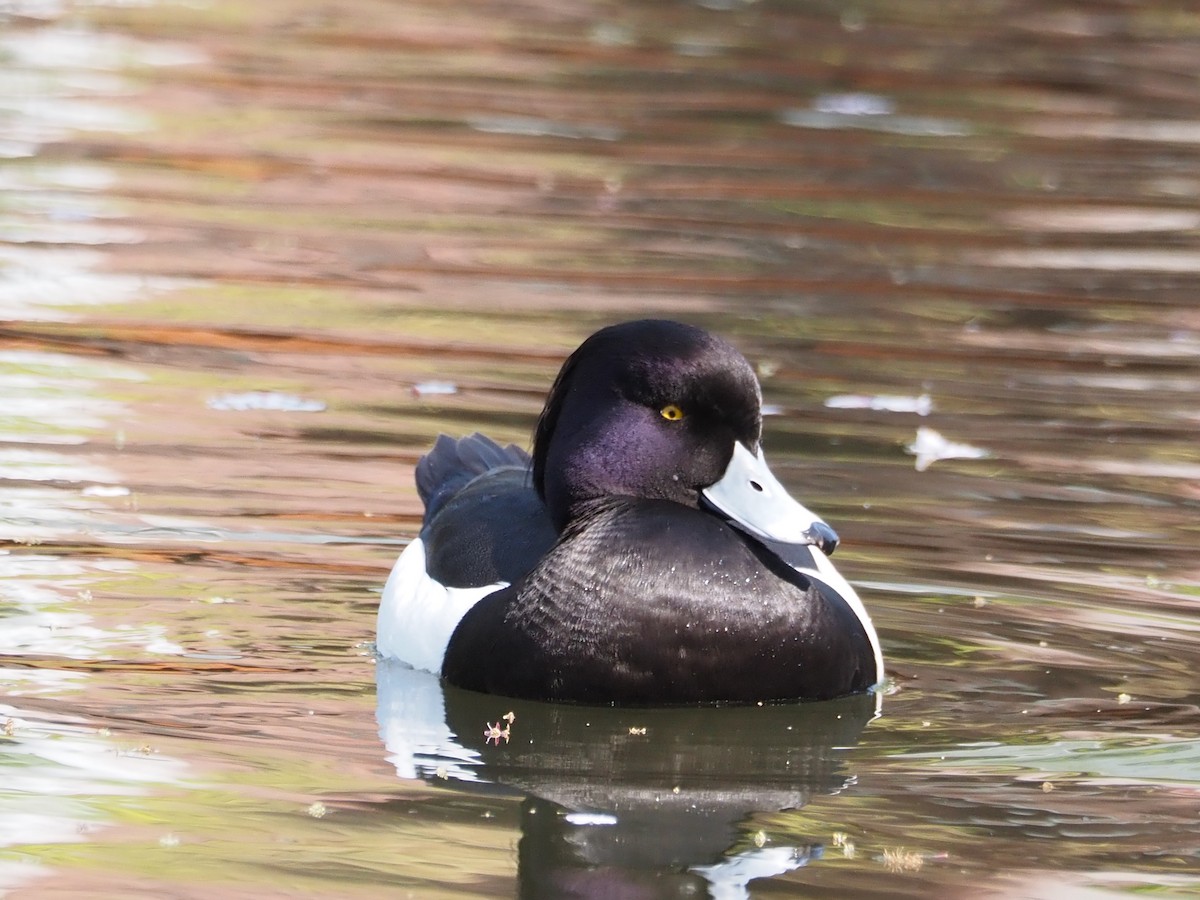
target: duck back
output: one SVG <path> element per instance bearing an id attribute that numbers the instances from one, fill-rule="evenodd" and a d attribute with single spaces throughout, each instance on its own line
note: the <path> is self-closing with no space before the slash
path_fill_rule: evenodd
<path id="1" fill-rule="evenodd" d="M 483 435 L 475 434 L 456 440 L 443 435 L 416 466 L 417 489 L 427 507 L 420 536 L 426 551 L 426 570 L 430 577 L 449 588 L 479 587 L 498 583 L 511 583 L 521 578 L 554 542 L 557 536 L 545 507 L 532 487 L 529 455 L 514 445 L 502 447 Z"/>

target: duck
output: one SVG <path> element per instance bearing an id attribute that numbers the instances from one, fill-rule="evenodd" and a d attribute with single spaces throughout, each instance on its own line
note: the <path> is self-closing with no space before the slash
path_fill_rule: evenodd
<path id="1" fill-rule="evenodd" d="M 829 560 L 840 539 L 831 527 L 794 498 L 772 473 L 762 449 L 762 392 L 753 367 L 730 342 L 694 325 L 645 318 L 612 325 L 593 333 L 562 364 L 534 430 L 531 454 L 476 433 L 456 439 L 442 434 L 415 467 L 416 486 L 425 508 L 421 530 L 398 557 L 384 587 L 378 612 L 376 647 L 379 657 L 431 672 L 457 688 L 517 698 L 598 705 L 662 706 L 824 700 L 878 689 L 884 678 L 882 647 L 864 603 Z"/>

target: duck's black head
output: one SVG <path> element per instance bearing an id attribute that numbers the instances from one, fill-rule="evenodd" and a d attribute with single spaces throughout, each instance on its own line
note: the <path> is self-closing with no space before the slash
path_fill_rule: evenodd
<path id="1" fill-rule="evenodd" d="M 770 471 L 761 450 L 761 391 L 751 366 L 731 344 L 698 328 L 663 320 L 643 320 L 606 327 L 586 340 L 565 362 L 551 390 L 534 436 L 533 482 L 559 531 L 590 502 L 612 496 L 665 500 L 712 511 L 759 538 L 782 543 L 816 545 L 829 554 L 837 545 L 837 536 L 825 523 L 790 497 Z"/>
<path id="2" fill-rule="evenodd" d="M 698 328 L 668 321 L 643 320 L 607 327 L 591 336 L 568 358 L 552 388 L 536 430 L 534 453 L 534 482 L 560 530 L 580 503 L 613 495 L 672 500 L 693 507 L 700 505 L 700 491 L 722 478 L 738 442 L 757 453 L 761 430 L 761 397 L 756 376 L 744 357 L 730 344 Z"/>

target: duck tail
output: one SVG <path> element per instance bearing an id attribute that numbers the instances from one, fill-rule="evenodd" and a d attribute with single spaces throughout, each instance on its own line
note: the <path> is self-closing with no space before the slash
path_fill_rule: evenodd
<path id="1" fill-rule="evenodd" d="M 515 468 L 528 469 L 532 463 L 529 454 L 514 444 L 503 447 L 481 433 L 475 433 L 457 440 L 444 434 L 439 435 L 432 449 L 418 461 L 415 474 L 416 486 L 426 509 L 425 522 L 430 521 L 443 506 L 468 484 L 481 475 L 500 468 Z"/>

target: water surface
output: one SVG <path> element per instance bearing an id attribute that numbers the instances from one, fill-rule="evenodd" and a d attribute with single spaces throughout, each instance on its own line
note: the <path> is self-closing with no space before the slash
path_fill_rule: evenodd
<path id="1" fill-rule="evenodd" d="M 0 480 L 0 892 L 16 897 L 1006 896 L 1184 895 L 1200 890 L 1200 712 L 1196 704 L 1200 383 L 1200 17 L 1177 5 L 702 3 L 216 3 L 8 5 L 0 15 Z M 839 564 L 872 609 L 892 675 L 883 701 L 717 710 L 595 710 L 479 698 L 376 663 L 369 644 L 382 580 L 420 520 L 410 468 L 438 433 L 480 431 L 524 445 L 560 360 L 596 326 L 643 315 L 672 316 L 727 334 L 759 370 L 770 411 L 764 441 L 782 480 L 840 530 Z"/>

